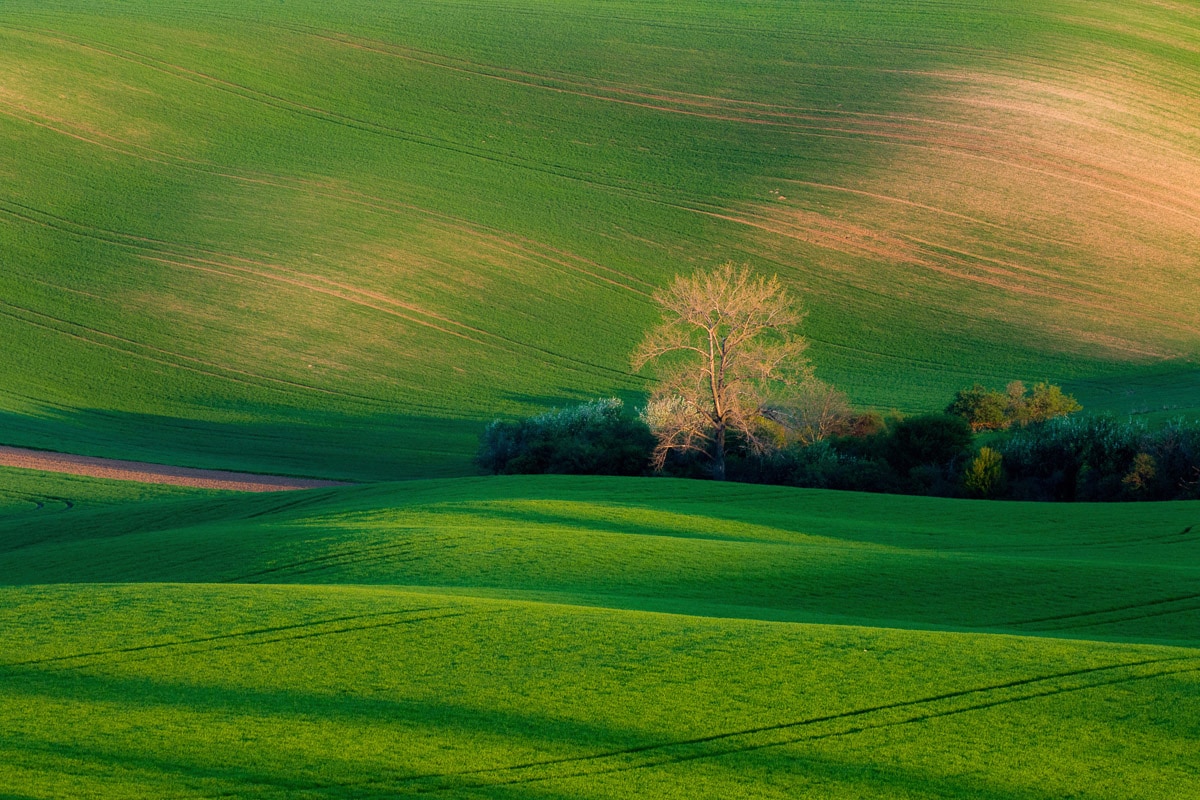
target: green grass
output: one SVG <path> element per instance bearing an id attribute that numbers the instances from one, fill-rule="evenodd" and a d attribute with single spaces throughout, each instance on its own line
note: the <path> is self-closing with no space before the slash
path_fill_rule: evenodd
<path id="1" fill-rule="evenodd" d="M 464 474 L 482 420 L 599 395 L 640 396 L 647 383 L 628 373 L 627 354 L 656 315 L 646 296 L 676 273 L 734 258 L 780 274 L 805 300 L 817 369 L 863 403 L 912 410 L 937 407 L 973 380 L 1053 379 L 1120 413 L 1167 404 L 1195 414 L 1196 397 L 1168 398 L 1171 385 L 1195 384 L 1196 212 L 1196 28 L 1181 10 L 1068 0 L 921 4 L 816 2 L 556 3 L 439 3 L 11 2 L 0 9 L 0 335 L 8 346 L 0 374 L 3 442 L 194 465 L 371 479 Z M 1149 371 L 1164 377 L 1131 405 L 1122 393 Z"/>
<path id="2" fill-rule="evenodd" d="M 64 512 L 72 512 L 63 519 L 74 520 L 77 514 L 103 508 L 127 508 L 131 505 L 189 498 L 221 497 L 222 493 L 163 485 L 155 485 L 121 481 L 100 480 L 74 475 L 46 473 L 20 469 L 0 468 L 0 523 L 17 528 L 26 525 L 40 527 Z"/>
<path id="3" fill-rule="evenodd" d="M 3 668 L 0 789 L 23 796 L 174 797 L 682 797 L 1190 797 L 1197 787 L 1194 718 L 1200 699 L 1200 655 L 1194 650 L 676 616 L 373 588 L 157 586 L 5 590 L 0 597 L 7 643 L 23 644 L 21 662 Z M 45 630 L 56 630 L 53 646 L 27 644 Z"/>
<path id="4" fill-rule="evenodd" d="M 787 620 L 1032 633 L 1200 645 L 1200 596 L 1196 592 L 1196 556 L 1200 554 L 1200 503 L 1093 504 L 991 503 L 660 480 L 547 477 L 455 479 L 254 496 L 149 501 L 61 514 L 30 526 L 27 517 L 1 524 L 3 575 L 8 583 L 244 583 L 414 586 L 636 609 Z"/>
<path id="5" fill-rule="evenodd" d="M 274 495 L 160 496 L 106 507 L 103 496 L 122 487 L 95 481 L 84 490 L 93 500 L 62 511 L 0 509 L 0 698 L 0 792 L 29 797 L 586 797 L 1189 798 L 1200 788 L 1194 754 L 1200 735 L 1199 503 L 1089 505 L 1003 504 L 642 479 L 492 478 L 408 482 Z"/>
<path id="6" fill-rule="evenodd" d="M 656 314 L 648 296 L 676 273 L 735 259 L 778 274 L 805 300 L 817 371 L 863 404 L 914 411 L 940 407 L 964 384 L 1051 380 L 1077 392 L 1088 408 L 1157 418 L 1200 413 L 1197 355 L 1200 34 L 1187 4 L 1081 0 L 630 2 L 5 0 L 0 22 L 0 442 L 169 463 L 368 480 L 431 478 L 270 496 L 217 494 L 0 470 L 0 798 L 433 797 L 494 798 L 1194 798 L 1200 795 L 1200 504 L 1020 505 L 652 480 L 463 477 L 483 421 L 601 395 L 641 398 L 648 382 L 628 372 L 627 355 Z"/>

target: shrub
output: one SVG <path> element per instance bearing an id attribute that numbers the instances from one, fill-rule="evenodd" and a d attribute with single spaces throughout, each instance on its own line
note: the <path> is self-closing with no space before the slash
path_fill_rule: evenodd
<path id="1" fill-rule="evenodd" d="M 1155 462 L 1155 476 L 1149 480 L 1146 494 L 1153 499 L 1200 499 L 1200 423 L 1185 424 L 1183 420 L 1177 419 L 1143 439 L 1143 449 Z"/>
<path id="2" fill-rule="evenodd" d="M 949 415 L 960 417 L 967 421 L 973 431 L 1001 429 L 1010 425 L 1012 420 L 1008 410 L 1009 402 L 1005 395 L 997 391 L 988 390 L 977 382 L 971 388 L 960 390 L 945 411 Z"/>
<path id="3" fill-rule="evenodd" d="M 794 465 L 788 482 L 792 485 L 810 488 L 844 488 L 846 482 L 844 474 L 847 460 L 840 456 L 827 440 L 812 445 L 787 451 Z"/>
<path id="4" fill-rule="evenodd" d="M 657 440 L 643 422 L 624 413 L 622 401 L 613 398 L 597 400 L 572 408 L 551 411 L 534 417 L 516 421 L 494 421 L 485 429 L 475 461 L 479 466 L 496 474 L 582 474 L 637 475 L 645 473 Z"/>
<path id="5" fill-rule="evenodd" d="M 797 445 L 767 453 L 762 456 L 736 459 L 731 463 L 730 477 L 735 480 L 746 482 L 796 486 L 808 488 L 831 488 L 829 477 L 839 466 L 839 457 L 827 441 L 819 441 L 809 445 Z"/>
<path id="6" fill-rule="evenodd" d="M 826 439 L 807 446 L 796 445 L 761 457 L 751 457 L 737 461 L 736 470 L 730 473 L 736 480 L 801 487 L 882 493 L 902 493 L 910 488 L 884 460 L 851 454 L 842 450 L 848 439 L 832 440 Z"/>
<path id="7" fill-rule="evenodd" d="M 772 415 L 781 425 L 786 439 L 791 439 L 806 447 L 834 436 L 847 435 L 858 418 L 853 412 L 846 394 L 815 378 L 810 378 L 799 385 L 788 399 L 786 404 L 771 410 Z"/>
<path id="8" fill-rule="evenodd" d="M 885 459 L 900 475 L 907 475 L 914 467 L 929 466 L 948 468 L 963 455 L 974 439 L 969 424 L 960 417 L 944 414 L 932 414 L 903 419 L 894 424 L 889 432 L 885 449 Z"/>
<path id="9" fill-rule="evenodd" d="M 1042 382 L 1034 385 L 1030 396 L 1024 405 L 1024 415 L 1030 422 L 1041 422 L 1073 413 L 1079 411 L 1082 407 L 1073 396 L 1063 394 L 1060 387 Z"/>
<path id="10" fill-rule="evenodd" d="M 977 455 L 969 464 L 963 478 L 963 488 L 969 496 L 984 498 L 994 497 L 1000 494 L 1004 481 L 1004 474 L 1001 454 L 995 449 L 988 447 L 982 447 Z"/>
<path id="11" fill-rule="evenodd" d="M 1074 402 L 1046 384 L 1035 385 L 1031 395 L 1015 381 L 1004 395 L 976 387 L 959 393 L 957 400 L 980 392 L 1004 399 L 1008 415 L 1022 407 L 1023 425 L 992 436 L 993 441 L 971 456 L 972 427 L 963 415 L 937 414 L 905 418 L 875 414 L 847 415 L 838 402 L 838 427 L 814 423 L 809 435 L 780 442 L 781 447 L 757 452 L 735 433 L 729 437 L 728 477 L 739 481 L 857 491 L 1038 500 L 1200 499 L 1200 424 L 1176 420 L 1153 432 L 1140 420 L 1120 420 L 1111 416 L 1073 417 L 1065 415 Z M 652 403 L 636 418 L 626 413 L 619 399 L 606 399 L 517 421 L 495 421 L 485 429 L 476 463 L 493 473 L 649 474 L 656 440 L 648 425 L 659 406 Z M 677 477 L 712 477 L 704 451 L 668 452 L 663 471 Z"/>
<path id="12" fill-rule="evenodd" d="M 907 491 L 909 487 L 896 473 L 886 461 L 873 459 L 860 459 L 852 457 L 842 457 L 836 471 L 830 476 L 828 488 L 853 491 L 900 494 Z"/>
<path id="13" fill-rule="evenodd" d="M 1131 469 L 1124 476 L 1121 481 L 1127 492 L 1135 496 L 1147 496 L 1157 476 L 1157 465 L 1154 458 L 1147 453 L 1142 452 L 1135 456 Z"/>
<path id="14" fill-rule="evenodd" d="M 1064 394 L 1060 387 L 1043 382 L 1036 383 L 1030 393 L 1020 380 L 1008 383 L 1004 392 L 988 389 L 977 383 L 967 389 L 960 390 L 946 409 L 947 414 L 960 417 L 967 421 L 973 431 L 1007 429 L 1015 423 L 1023 425 L 1033 422 L 1044 422 L 1050 419 L 1067 415 L 1082 409 L 1073 396 Z"/>
<path id="15" fill-rule="evenodd" d="M 1021 499 L 1078 500 L 1115 500 L 1123 491 L 1122 478 L 1130 469 L 1146 432 L 1144 426 L 1106 416 L 1084 418 L 1057 417 L 1016 431 L 1000 447 L 1004 462 L 1012 479 L 1014 495 Z"/>
<path id="16" fill-rule="evenodd" d="M 1008 465 L 1013 494 L 1019 499 L 1038 500 L 1074 500 L 1076 483 L 1082 465 L 1081 450 L 1076 435 L 1078 426 L 1072 422 L 1032 427 L 1017 432 L 999 446 L 1004 463 Z"/>

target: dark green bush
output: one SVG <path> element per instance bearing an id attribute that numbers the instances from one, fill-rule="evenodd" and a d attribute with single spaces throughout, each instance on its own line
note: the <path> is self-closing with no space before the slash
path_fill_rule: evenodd
<path id="1" fill-rule="evenodd" d="M 730 478 L 739 481 L 801 487 L 884 493 L 904 493 L 908 486 L 882 458 L 863 457 L 846 451 L 850 438 L 819 441 L 807 446 L 798 445 L 764 455 L 741 458 L 731 463 Z"/>
<path id="2" fill-rule="evenodd" d="M 1133 468 L 1137 456 L 1155 437 L 1143 425 L 1106 416 L 1079 418 L 1061 417 L 1030 425 L 1015 432 L 999 445 L 1005 468 L 1010 476 L 1013 495 L 1019 499 L 1072 501 L 1077 500 L 1097 501 L 1118 499 L 1129 492 L 1123 480 Z"/>
<path id="3" fill-rule="evenodd" d="M 555 410 L 535 417 L 514 421 L 493 421 L 485 430 L 476 459 L 478 466 L 496 474 L 567 474 L 640 475 L 646 473 L 656 439 L 646 425 L 633 416 L 626 413 L 619 399 L 602 399 L 564 410 Z"/>
<path id="4" fill-rule="evenodd" d="M 1142 450 L 1154 459 L 1155 474 L 1148 483 L 1145 496 L 1151 499 L 1200 499 L 1200 423 L 1185 424 L 1183 420 L 1176 420 L 1143 439 Z"/>
<path id="5" fill-rule="evenodd" d="M 1076 499 L 1078 485 L 1085 461 L 1084 454 L 1088 448 L 1086 440 L 1093 435 L 1088 420 L 1063 418 L 1021 429 L 999 444 L 1004 466 L 1010 478 L 1010 490 L 1015 499 L 1068 501 Z"/>
<path id="6" fill-rule="evenodd" d="M 944 414 L 932 414 L 902 419 L 891 426 L 886 443 L 884 457 L 896 472 L 903 476 L 915 468 L 931 466 L 948 469 L 965 455 L 973 440 L 971 429 L 967 422 L 960 417 Z"/>
<path id="7" fill-rule="evenodd" d="M 1152 432 L 1142 423 L 1105 416 L 1040 418 L 1050 409 L 1070 407 L 1043 383 L 1030 395 L 1017 383 L 1003 396 L 1026 403 L 1023 424 L 991 435 L 988 447 L 975 451 L 970 423 L 962 416 L 939 414 L 911 417 L 863 415 L 852 433 L 756 455 L 735 436 L 729 440 L 728 478 L 736 481 L 870 492 L 1066 501 L 1200 499 L 1200 423 L 1186 424 L 1180 419 Z M 656 439 L 645 424 L 624 410 L 620 401 L 610 398 L 517 421 L 496 421 L 486 428 L 477 457 L 477 464 L 494 473 L 545 473 L 647 475 Z M 709 478 L 711 469 L 702 456 L 685 453 L 669 457 L 664 472 L 675 477 Z M 1030 412 L 1028 405 L 1039 396 L 1046 399 Z"/>

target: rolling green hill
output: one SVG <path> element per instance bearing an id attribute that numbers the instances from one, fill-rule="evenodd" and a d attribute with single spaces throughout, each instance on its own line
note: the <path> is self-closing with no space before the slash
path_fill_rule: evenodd
<path id="1" fill-rule="evenodd" d="M 805 302 L 817 371 L 867 406 L 919 410 L 940 407 L 963 384 L 1047 379 L 1066 385 L 1091 409 L 1160 417 L 1200 412 L 1200 11 L 1189 3 L 1104 0 L 853 1 L 404 0 L 4 0 L 0 23 L 0 443 L 176 464 L 384 482 L 283 494 L 228 494 L 0 470 L 0 798 L 668 798 L 1194 798 L 1200 795 L 1200 503 L 1035 506 L 644 479 L 471 477 L 470 456 L 483 421 L 602 395 L 642 398 L 649 384 L 628 371 L 627 355 L 656 316 L 650 296 L 676 274 L 734 259 L 780 275 Z"/>
<path id="2" fill-rule="evenodd" d="M 464 474 L 480 421 L 589 396 L 644 393 L 645 379 L 629 375 L 626 356 L 655 315 L 647 296 L 676 273 L 733 259 L 782 276 L 805 299 L 817 370 L 862 403 L 913 410 L 940 406 L 962 384 L 1018 378 L 1063 381 L 1091 408 L 1173 415 L 1198 408 L 1199 192 L 1200 19 L 1190 4 L 1068 0 L 983 2 L 535 2 L 197 2 L 6 0 L 0 15 L 0 438 L 6 443 L 191 465 L 364 479 Z"/>
<path id="3" fill-rule="evenodd" d="M 243 583 L 419 586 L 444 591 L 495 592 L 558 602 L 755 618 L 1079 636 L 1200 646 L 1200 602 L 1196 558 L 1200 553 L 1200 503 L 1098 504 L 991 503 L 683 481 L 552 477 L 454 479 L 247 496 L 151 499 L 46 516 L 33 525 L 27 515 L 0 523 L 0 574 L 7 583 Z"/>
<path id="4" fill-rule="evenodd" d="M 1200 790 L 1196 751 L 1200 710 L 1199 504 L 1066 506 L 986 503 L 644 479 L 512 478 L 425 481 L 255 496 L 139 490 L 102 481 L 45 477 L 1 470 L 0 546 L 0 797 L 584 797 L 1191 798 Z"/>

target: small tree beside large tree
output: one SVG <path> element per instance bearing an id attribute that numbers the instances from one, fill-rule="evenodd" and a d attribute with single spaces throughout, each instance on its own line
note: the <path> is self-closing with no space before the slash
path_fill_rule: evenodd
<path id="1" fill-rule="evenodd" d="M 669 287 L 654 295 L 663 312 L 663 321 L 649 332 L 631 358 L 635 371 L 651 363 L 659 380 L 648 401 L 645 418 L 658 439 L 653 462 L 660 470 L 671 452 L 699 452 L 711 458 L 713 479 L 724 480 L 727 439 L 732 434 L 751 451 L 760 453 L 773 446 L 788 418 L 789 403 L 813 375 L 806 355 L 807 341 L 797 332 L 804 315 L 776 277 L 755 276 L 749 267 L 727 263 L 715 270 L 677 277 Z"/>

